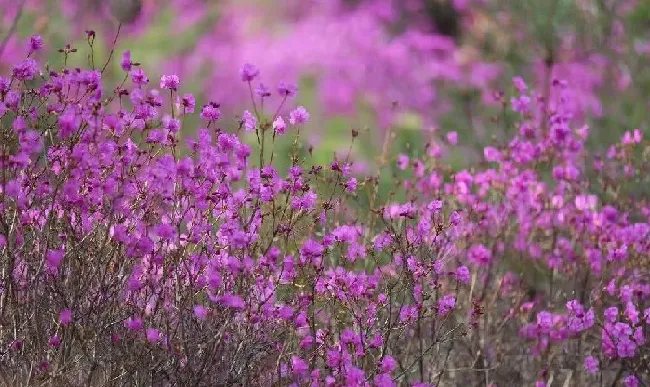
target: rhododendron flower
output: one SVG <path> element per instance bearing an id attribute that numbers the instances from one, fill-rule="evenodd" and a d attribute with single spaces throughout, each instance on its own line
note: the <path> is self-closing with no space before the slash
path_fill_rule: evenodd
<path id="1" fill-rule="evenodd" d="M 219 109 L 219 105 L 213 102 L 209 102 L 211 103 L 204 105 L 201 111 L 200 116 L 202 119 L 209 121 L 214 121 L 218 120 L 221 116 L 221 113 Z"/>
<path id="2" fill-rule="evenodd" d="M 623 381 L 626 387 L 637 387 L 640 385 L 639 381 L 637 377 L 633 375 L 628 375 L 630 376 L 625 377 Z"/>
<path id="3" fill-rule="evenodd" d="M 176 91 L 180 83 L 179 77 L 177 75 L 173 74 L 174 75 L 164 75 L 161 77 L 160 84 L 160 88 L 163 89 L 173 90 Z"/>
<path id="4" fill-rule="evenodd" d="M 130 50 L 126 50 L 123 54 L 121 60 L 120 65 L 122 69 L 126 72 L 130 72 L 133 66 L 133 64 L 131 60 L 131 55 Z"/>
<path id="5" fill-rule="evenodd" d="M 616 321 L 618 317 L 618 308 L 616 307 L 608 307 L 604 312 L 605 320 L 608 322 L 612 323 L 616 322 Z"/>
<path id="6" fill-rule="evenodd" d="M 465 266 L 459 266 L 456 270 L 455 275 L 456 279 L 460 282 L 465 284 L 469 283 L 470 277 L 470 273 L 469 269 Z"/>
<path id="7" fill-rule="evenodd" d="M 237 309 L 242 309 L 246 306 L 243 300 L 240 296 L 227 293 L 229 294 L 225 294 L 220 298 L 220 302 L 223 306 L 232 308 Z"/>
<path id="8" fill-rule="evenodd" d="M 397 159 L 397 163 L 398 167 L 400 170 L 405 170 L 407 167 L 408 169 L 409 162 L 409 158 L 407 155 L 401 154 L 400 154 Z"/>
<path id="9" fill-rule="evenodd" d="M 254 131 L 256 126 L 257 126 L 257 120 L 253 114 L 247 110 L 245 111 L 244 111 L 242 119 L 245 130 L 251 132 L 249 131 Z"/>
<path id="10" fill-rule="evenodd" d="M 130 71 L 130 76 L 133 83 L 137 85 L 145 85 L 149 83 L 149 80 L 144 71 L 140 68 L 135 68 Z"/>
<path id="11" fill-rule="evenodd" d="M 280 82 L 277 87 L 277 90 L 280 96 L 287 97 L 291 97 L 295 96 L 297 91 L 297 87 L 293 84 L 290 83 Z"/>
<path id="12" fill-rule="evenodd" d="M 41 50 L 43 48 L 44 44 L 43 38 L 39 35 L 32 35 L 29 39 L 29 49 L 30 53 L 36 52 Z"/>
<path id="13" fill-rule="evenodd" d="M 584 363 L 584 367 L 588 372 L 593 374 L 598 372 L 599 370 L 599 361 L 593 356 L 589 356 L 585 358 Z"/>
<path id="14" fill-rule="evenodd" d="M 292 125 L 297 125 L 301 124 L 306 123 L 309 118 L 309 114 L 305 108 L 301 106 L 297 107 L 297 108 L 290 112 L 290 116 L 289 120 Z"/>
<path id="15" fill-rule="evenodd" d="M 478 244 L 471 247 L 468 252 L 468 260 L 473 263 L 482 266 L 487 265 L 491 262 L 492 258 L 492 253 L 488 248 L 481 244 Z"/>
<path id="16" fill-rule="evenodd" d="M 396 387 L 397 385 L 389 374 L 379 374 L 374 377 L 373 381 L 375 386 L 378 387 Z"/>
<path id="17" fill-rule="evenodd" d="M 63 326 L 68 325 L 72 322 L 73 316 L 72 310 L 68 309 L 63 309 L 59 314 L 59 321 Z"/>
<path id="18" fill-rule="evenodd" d="M 155 343 L 159 341 L 162 337 L 160 333 L 157 329 L 153 328 L 149 328 L 147 329 L 146 330 L 146 337 L 147 341 L 151 343 Z"/>
<path id="19" fill-rule="evenodd" d="M 280 116 L 278 116 L 273 122 L 273 124 L 272 124 L 275 134 L 280 135 L 284 134 L 286 129 L 286 125 L 284 119 Z"/>
<path id="20" fill-rule="evenodd" d="M 308 373 L 309 367 L 306 361 L 305 361 L 301 358 L 297 356 L 293 355 L 291 358 L 291 364 L 293 372 L 298 375 L 304 375 Z"/>
<path id="21" fill-rule="evenodd" d="M 456 305 L 456 300 L 455 296 L 451 295 L 446 295 L 439 301 L 438 306 L 438 313 L 441 317 L 446 315 L 454 309 Z"/>
<path id="22" fill-rule="evenodd" d="M 446 138 L 449 144 L 452 145 L 456 145 L 458 142 L 458 136 L 457 132 L 453 131 L 447 133 Z"/>
<path id="23" fill-rule="evenodd" d="M 139 330 L 143 328 L 143 319 L 137 316 L 133 316 L 125 320 L 124 325 L 127 329 L 132 330 Z"/>
<path id="24" fill-rule="evenodd" d="M 389 355 L 386 355 L 381 361 L 380 366 L 381 372 L 388 374 L 389 374 L 395 370 L 397 366 L 397 363 L 393 357 Z"/>
<path id="25" fill-rule="evenodd" d="M 204 320 L 207 318 L 208 312 L 208 311 L 204 306 L 200 305 L 195 305 L 193 308 L 194 313 L 198 320 Z"/>
<path id="26" fill-rule="evenodd" d="M 242 80 L 242 81 L 249 82 L 253 80 L 260 75 L 260 70 L 255 66 L 251 64 L 247 63 L 248 64 L 244 64 L 240 70 L 240 76 Z"/>
<path id="27" fill-rule="evenodd" d="M 194 113 L 196 104 L 194 95 L 190 93 L 185 93 L 179 102 L 182 107 L 182 112 L 185 114 L 190 114 Z"/>
<path id="28" fill-rule="evenodd" d="M 18 79 L 23 81 L 32 80 L 38 71 L 38 66 L 35 60 L 30 58 L 24 60 L 20 63 L 14 66 L 12 74 L 14 78 Z"/>
<path id="29" fill-rule="evenodd" d="M 58 335 L 54 335 L 53 337 L 52 335 L 48 341 L 48 345 L 54 348 L 56 348 L 60 346 L 61 342 L 61 340 L 59 336 Z"/>

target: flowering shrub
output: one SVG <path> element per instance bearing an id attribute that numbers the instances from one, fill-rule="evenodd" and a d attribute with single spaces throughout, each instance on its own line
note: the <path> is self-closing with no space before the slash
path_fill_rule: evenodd
<path id="1" fill-rule="evenodd" d="M 44 46 L 36 36 L 30 40 L 30 53 L 0 79 L 0 252 L 2 271 L 0 286 L 0 377 L 6 385 L 63 384 L 285 385 L 424 386 L 467 383 L 492 385 L 608 382 L 634 386 L 648 383 L 650 304 L 648 224 L 649 209 L 644 199 L 632 200 L 634 182 L 647 183 L 648 149 L 641 130 L 631 130 L 601 158 L 584 148 L 590 127 L 572 123 L 571 94 L 564 81 L 554 80 L 551 87 L 560 97 L 550 102 L 516 78 L 513 99 L 497 96 L 505 111 L 497 120 L 512 137 L 484 149 L 484 161 L 472 169 L 453 172 L 445 163 L 439 143 L 429 142 L 421 156 L 398 155 L 387 197 L 378 188 L 383 175 L 354 176 L 349 157 L 337 157 L 327 165 L 314 165 L 300 141 L 310 111 L 292 103 L 297 87 L 283 82 L 271 90 L 259 82 L 262 73 L 252 64 L 241 66 L 239 87 L 251 94 L 250 108 L 238 116 L 235 127 L 224 127 L 219 100 L 197 105 L 196 98 L 183 89 L 184 78 L 169 73 L 156 82 L 126 53 L 120 59 L 125 78 L 115 88 L 102 82 L 105 65 L 90 63 L 88 68 L 45 67 L 31 57 Z M 295 138 L 288 171 L 276 169 L 275 140 L 283 135 Z M 187 137 L 186 118 L 198 114 L 203 125 Z M 391 133 L 386 134 L 381 159 L 391 159 Z M 348 142 L 360 141 L 362 134 L 352 129 Z M 460 140 L 450 132 L 446 145 L 455 146 Z M 69 46 L 61 51 L 64 59 L 77 53 Z"/>

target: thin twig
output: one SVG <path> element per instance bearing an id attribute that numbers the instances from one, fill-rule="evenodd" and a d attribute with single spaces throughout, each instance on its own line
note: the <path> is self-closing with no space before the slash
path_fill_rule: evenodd
<path id="1" fill-rule="evenodd" d="M 109 56 L 103 67 L 101 71 L 102 75 L 104 73 L 109 63 L 110 63 L 114 53 L 116 44 L 121 30 L 122 24 L 123 23 L 119 23 L 117 30 L 117 31 L 114 38 Z"/>

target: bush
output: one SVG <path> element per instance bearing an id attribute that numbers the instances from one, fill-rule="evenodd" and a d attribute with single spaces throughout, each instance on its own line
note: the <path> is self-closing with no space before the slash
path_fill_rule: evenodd
<path id="1" fill-rule="evenodd" d="M 357 176 L 349 157 L 337 157 L 328 165 L 311 165 L 309 153 L 301 147 L 300 131 L 310 114 L 300 105 L 283 117 L 268 105 L 289 106 L 297 88 L 281 83 L 274 92 L 257 85 L 259 71 L 251 64 L 241 68 L 242 87 L 251 90 L 251 110 L 243 112 L 232 129 L 223 127 L 219 103 L 211 102 L 197 108 L 194 96 L 181 92 L 182 82 L 175 74 L 162 76 L 158 89 L 150 87 L 146 72 L 125 53 L 120 61 L 126 78 L 110 93 L 101 82 L 104 67 L 50 69 L 32 59 L 40 43 L 0 81 L 1 157 L 0 251 L 2 266 L 0 309 L 1 378 L 6 385 L 101 385 L 134 384 L 177 385 L 471 385 L 625 383 L 628 387 L 648 383 L 649 278 L 648 206 L 632 196 L 637 183 L 647 184 L 648 149 L 640 130 L 631 131 L 602 158 L 583 147 L 590 128 L 573 124 L 569 89 L 561 80 L 552 81 L 559 102 L 548 103 L 518 78 L 513 81 L 517 92 L 510 101 L 497 94 L 505 114 L 497 119 L 511 135 L 509 142 L 484 148 L 484 160 L 472 169 L 455 172 L 447 167 L 441 153 L 458 142 L 454 134 L 447 135 L 447 144 L 429 143 L 419 159 L 399 154 L 392 170 L 390 195 L 383 197 L 378 190 L 383 174 Z M 281 136 L 295 136 L 290 169 L 277 171 L 274 143 Z M 183 139 L 185 117 L 199 113 L 203 125 L 194 136 Z M 389 132 L 377 166 L 392 158 Z M 77 51 L 69 46 L 61 50 L 65 59 Z M 352 129 L 349 142 L 360 141 L 360 133 Z M 244 140 L 247 133 L 254 138 L 253 147 Z"/>

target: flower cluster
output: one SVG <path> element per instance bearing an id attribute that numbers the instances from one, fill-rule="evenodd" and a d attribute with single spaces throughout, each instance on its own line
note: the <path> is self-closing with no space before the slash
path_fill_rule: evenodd
<path id="1" fill-rule="evenodd" d="M 518 115 L 514 125 L 505 114 L 500 120 L 512 134 L 510 140 L 485 148 L 485 161 L 470 170 L 450 171 L 433 137 L 422 155 L 401 155 L 395 160 L 390 195 L 380 191 L 381 176 L 355 176 L 349 155 L 338 155 L 326 165 L 313 164 L 299 137 L 310 115 L 305 106 L 290 107 L 297 86 L 282 82 L 273 91 L 258 82 L 263 73 L 251 63 L 240 68 L 239 87 L 250 92 L 252 109 L 242 113 L 233 128 L 227 128 L 217 100 L 196 107 L 196 98 L 183 90 L 183 78 L 170 73 L 154 83 L 127 51 L 121 60 L 125 81 L 109 89 L 99 67 L 49 69 L 27 56 L 0 78 L 0 322 L 0 371 L 12 384 L 67 380 L 190 385 L 434 386 L 467 380 L 548 384 L 555 370 L 573 368 L 585 384 L 598 378 L 636 386 L 649 375 L 647 333 L 650 324 L 649 207 L 645 200 L 626 201 L 638 182 L 647 184 L 647 150 L 642 131 L 631 131 L 602 158 L 584 147 L 590 128 L 571 121 L 575 111 L 564 82 L 554 80 L 551 86 L 562 98 L 552 104 L 517 78 L 518 92 L 504 109 Z M 278 170 L 274 145 L 279 136 L 295 137 L 288 170 Z M 185 127 L 189 115 L 199 115 L 199 128 Z M 462 146 L 455 132 L 445 136 L 449 146 Z M 36 36 L 29 41 L 35 51 L 43 45 Z M 527 356 L 528 362 L 503 361 L 515 356 Z M 358 141 L 359 132 L 352 130 L 349 142 Z M 289 104 L 289 114 L 278 108 Z"/>

